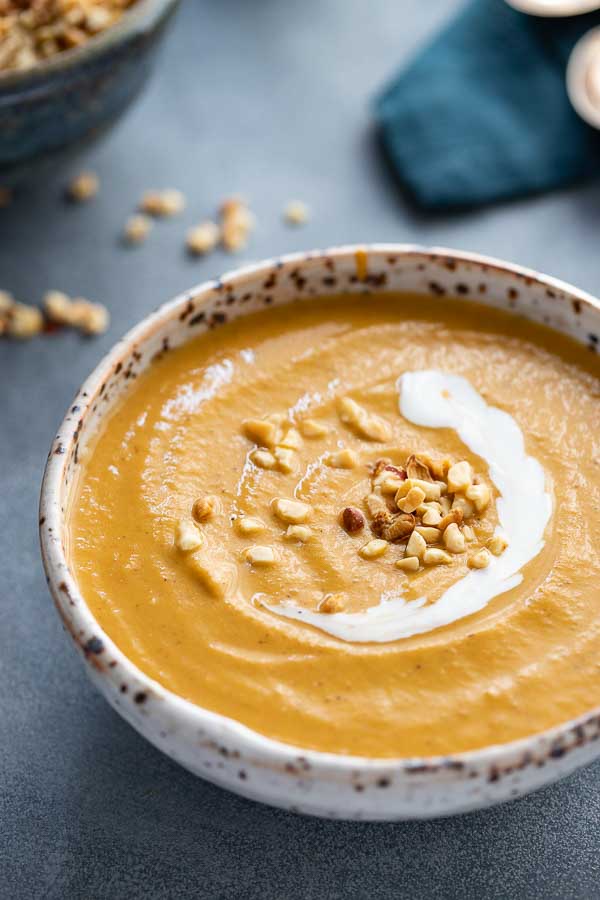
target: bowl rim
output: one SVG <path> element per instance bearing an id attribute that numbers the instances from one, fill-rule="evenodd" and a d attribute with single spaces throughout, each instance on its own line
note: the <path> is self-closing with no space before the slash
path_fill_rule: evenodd
<path id="1" fill-rule="evenodd" d="M 0 74 L 0 95 L 24 88 L 43 88 L 49 77 L 76 66 L 81 63 L 91 62 L 128 37 L 148 29 L 177 6 L 181 0 L 137 0 L 136 4 L 126 10 L 118 22 L 87 40 L 81 46 L 62 51 L 50 59 L 23 70 L 8 69 Z"/>
<path id="2" fill-rule="evenodd" d="M 84 654 L 85 660 L 97 674 L 100 668 L 84 642 L 89 636 L 98 637 L 114 664 L 101 671 L 112 683 L 115 692 L 126 677 L 149 697 L 165 702 L 175 719 L 186 720 L 201 732 L 221 742 L 234 742 L 242 757 L 263 766 L 281 767 L 292 761 L 306 761 L 308 777 L 331 772 L 350 777 L 359 768 L 366 774 L 429 772 L 454 769 L 491 770 L 505 758 L 544 756 L 558 745 L 556 757 L 572 748 L 560 749 L 563 738 L 573 736 L 576 747 L 582 742 L 585 726 L 600 727 L 600 704 L 582 714 L 543 731 L 504 743 L 491 744 L 477 749 L 430 756 L 370 757 L 322 751 L 290 744 L 267 736 L 234 719 L 207 709 L 177 695 L 140 670 L 112 640 L 97 621 L 79 589 L 66 557 L 62 535 L 68 512 L 61 508 L 61 487 L 71 448 L 79 433 L 78 422 L 89 412 L 104 382 L 126 352 L 146 341 L 166 322 L 172 320 L 192 298 L 201 305 L 216 287 L 224 282 L 239 284 L 246 278 L 266 274 L 283 265 L 298 265 L 325 258 L 341 259 L 361 253 L 372 255 L 422 256 L 430 260 L 442 257 L 523 278 L 530 285 L 534 283 L 560 292 L 593 308 L 600 314 L 600 300 L 562 280 L 491 256 L 436 246 L 393 243 L 364 243 L 290 253 L 231 269 L 218 278 L 207 280 L 164 303 L 131 328 L 103 357 L 83 383 L 69 407 L 50 448 L 41 487 L 39 525 L 42 560 L 49 589 L 64 626 Z M 75 405 L 78 410 L 77 416 L 70 415 Z"/>

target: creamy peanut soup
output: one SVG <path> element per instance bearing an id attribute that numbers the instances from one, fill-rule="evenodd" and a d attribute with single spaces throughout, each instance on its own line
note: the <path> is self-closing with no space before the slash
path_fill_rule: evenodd
<path id="1" fill-rule="evenodd" d="M 139 668 L 176 694 L 272 737 L 304 748 L 377 757 L 449 753 L 523 737 L 585 712 L 600 701 L 599 480 L 600 389 L 598 357 L 566 338 L 517 317 L 466 302 L 387 294 L 376 297 L 341 297 L 265 310 L 222 326 L 165 355 L 134 383 L 85 460 L 70 518 L 70 553 L 80 588 L 102 627 Z"/>

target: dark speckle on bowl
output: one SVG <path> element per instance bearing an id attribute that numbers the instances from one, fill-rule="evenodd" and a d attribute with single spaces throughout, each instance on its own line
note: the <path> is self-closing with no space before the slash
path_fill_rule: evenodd
<path id="1" fill-rule="evenodd" d="M 71 158 L 107 131 L 119 118 L 137 96 L 147 79 L 164 29 L 179 0 L 139 0 L 116 25 L 77 49 L 60 54 L 47 63 L 26 71 L 8 72 L 0 76 L 0 184 L 11 185 L 28 179 Z"/>

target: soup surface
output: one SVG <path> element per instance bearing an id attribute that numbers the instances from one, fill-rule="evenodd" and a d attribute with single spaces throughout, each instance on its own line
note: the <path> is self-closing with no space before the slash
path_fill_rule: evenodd
<path id="1" fill-rule="evenodd" d="M 378 757 L 439 754 L 472 749 L 529 735 L 582 713 L 600 702 L 600 539 L 596 526 L 600 500 L 600 387 L 598 357 L 541 326 L 467 302 L 388 294 L 375 297 L 339 297 L 271 309 L 228 323 L 163 356 L 134 383 L 85 459 L 70 516 L 70 555 L 81 590 L 102 627 L 138 667 L 176 694 L 279 740 L 305 748 Z"/>

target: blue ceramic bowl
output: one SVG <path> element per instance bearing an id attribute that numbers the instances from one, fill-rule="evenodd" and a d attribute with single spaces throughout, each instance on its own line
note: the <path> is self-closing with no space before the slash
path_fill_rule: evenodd
<path id="1" fill-rule="evenodd" d="M 67 51 L 30 70 L 6 73 L 0 76 L 0 185 L 10 185 L 31 177 L 75 154 L 114 124 L 140 92 L 150 72 L 165 28 L 180 0 L 139 0 L 116 25 L 90 40 L 81 47 Z"/>

